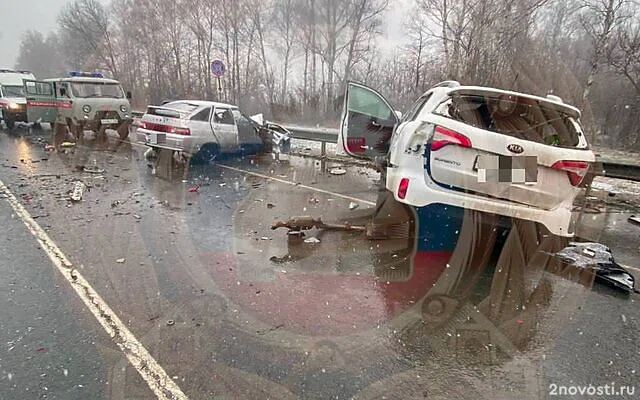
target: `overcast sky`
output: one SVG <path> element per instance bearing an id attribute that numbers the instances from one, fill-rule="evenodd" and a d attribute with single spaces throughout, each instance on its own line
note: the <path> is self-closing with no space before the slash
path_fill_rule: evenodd
<path id="1" fill-rule="evenodd" d="M 50 31 L 55 29 L 57 16 L 62 6 L 68 2 L 68 0 L 0 0 L 0 13 L 2 17 L 0 19 L 0 67 L 13 67 L 18 53 L 21 35 L 28 29 L 34 29 L 39 31 L 46 35 Z"/>
<path id="2" fill-rule="evenodd" d="M 18 53 L 21 36 L 26 31 L 30 29 L 38 30 L 45 35 L 56 28 L 56 19 L 61 8 L 71 0 L 0 0 L 0 67 L 14 67 Z M 402 18 L 412 0 L 390 0 L 386 22 L 386 31 L 380 43 L 381 47 L 389 49 L 402 41 Z M 108 4 L 110 0 L 101 0 L 104 4 Z"/>

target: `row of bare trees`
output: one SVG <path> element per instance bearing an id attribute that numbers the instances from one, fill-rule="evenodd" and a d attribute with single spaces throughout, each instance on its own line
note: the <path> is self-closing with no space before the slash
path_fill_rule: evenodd
<path id="1" fill-rule="evenodd" d="M 137 107 L 171 98 L 199 98 L 228 100 L 250 111 L 265 111 L 271 118 L 333 124 L 340 112 L 340 97 L 348 80 L 356 80 L 379 89 L 398 109 L 404 109 L 429 86 L 441 80 L 455 79 L 464 83 L 493 86 L 544 95 L 552 92 L 581 108 L 591 136 L 606 144 L 640 148 L 640 20 L 635 16 L 640 10 L 635 0 L 239 0 L 112 0 L 108 6 L 97 0 L 73 0 L 59 13 L 57 30 L 46 37 L 36 31 L 25 34 L 18 61 L 22 68 L 31 68 L 41 76 L 60 74 L 69 69 L 98 69 L 106 71 L 133 92 Z M 386 18 L 396 7 L 405 7 L 407 1 L 412 1 L 397 48 L 383 51 L 380 45 Z M 214 59 L 222 59 L 227 68 L 220 85 L 208 67 Z"/>

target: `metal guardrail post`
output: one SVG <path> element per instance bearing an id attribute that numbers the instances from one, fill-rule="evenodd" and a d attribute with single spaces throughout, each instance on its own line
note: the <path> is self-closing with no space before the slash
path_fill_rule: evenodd
<path id="1" fill-rule="evenodd" d="M 321 143 L 321 155 L 323 158 L 326 154 L 326 143 L 327 142 L 323 141 Z"/>

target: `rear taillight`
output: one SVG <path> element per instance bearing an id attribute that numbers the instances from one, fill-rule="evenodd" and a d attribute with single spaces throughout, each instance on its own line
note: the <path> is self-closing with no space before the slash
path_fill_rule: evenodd
<path id="1" fill-rule="evenodd" d="M 444 127 L 440 126 L 436 126 L 434 133 L 433 139 L 431 145 L 431 150 L 436 151 L 446 146 L 451 144 L 458 145 L 464 147 L 470 148 L 472 146 L 471 142 L 469 138 L 460 133 Z"/>
<path id="2" fill-rule="evenodd" d="M 586 175 L 588 171 L 590 166 L 589 162 L 583 161 L 562 160 L 555 162 L 552 166 L 552 168 L 563 171 L 566 171 L 568 175 L 570 181 L 573 186 L 578 186 L 582 181 Z"/>
<path id="3" fill-rule="evenodd" d="M 190 135 L 190 130 L 189 128 L 185 128 L 171 127 L 169 133 L 175 133 L 173 134 L 183 135 L 187 136 Z"/>
<path id="4" fill-rule="evenodd" d="M 188 128 L 177 127 L 168 125 L 160 124 L 155 123 L 146 121 L 140 121 L 139 126 L 140 128 L 153 131 L 181 135 L 190 136 L 190 129 Z"/>
<path id="5" fill-rule="evenodd" d="M 398 188 L 397 194 L 399 199 L 405 199 L 408 190 L 409 184 L 409 178 L 402 178 L 400 181 Z"/>

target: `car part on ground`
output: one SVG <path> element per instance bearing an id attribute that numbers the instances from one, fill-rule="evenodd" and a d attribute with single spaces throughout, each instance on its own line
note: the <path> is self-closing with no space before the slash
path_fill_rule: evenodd
<path id="1" fill-rule="evenodd" d="M 582 268 L 591 268 L 595 269 L 597 280 L 621 290 L 628 292 L 637 291 L 635 288 L 635 277 L 627 270 L 616 263 L 612 254 L 610 248 L 600 243 L 588 242 L 570 242 L 569 246 L 556 253 L 562 260 Z"/>

